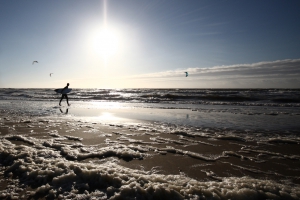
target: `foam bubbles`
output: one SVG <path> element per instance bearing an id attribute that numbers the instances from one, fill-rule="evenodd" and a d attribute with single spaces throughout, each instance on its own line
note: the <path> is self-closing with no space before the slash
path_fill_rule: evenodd
<path id="1" fill-rule="evenodd" d="M 28 198 L 42 196 L 49 198 L 81 198 L 118 199 L 122 198 L 155 199 L 244 199 L 281 199 L 285 198 L 294 199 L 300 199 L 300 186 L 295 186 L 283 185 L 270 180 L 261 180 L 248 177 L 219 177 L 213 172 L 209 171 L 205 172 L 208 176 L 213 177 L 217 181 L 198 181 L 183 175 L 166 175 L 154 173 L 149 173 L 143 170 L 135 170 L 120 166 L 118 163 L 108 161 L 101 164 L 85 163 L 78 162 L 79 160 L 91 157 L 115 156 L 125 158 L 138 159 L 147 155 L 143 153 L 146 149 L 139 147 L 120 145 L 102 148 L 91 148 L 85 147 L 89 153 L 82 153 L 79 148 L 72 148 L 67 144 L 55 144 L 53 140 L 47 141 L 37 140 L 30 138 L 8 136 L 0 139 L 0 157 L 5 167 L 5 174 L 12 173 L 14 177 L 19 177 L 13 189 L 14 192 L 24 184 L 37 188 L 29 194 L 25 195 Z M 12 190 L 5 189 L 0 192 L 2 198 L 20 198 L 19 193 L 17 192 L 8 193 Z M 17 138 L 29 142 L 33 146 L 15 145 L 7 139 Z M 180 150 L 169 147 L 161 150 L 169 152 L 177 152 Z M 189 154 L 189 152 L 178 152 L 181 153 Z M 207 158 L 199 157 L 202 159 L 211 160 Z M 198 157 L 200 155 L 190 155 Z"/>

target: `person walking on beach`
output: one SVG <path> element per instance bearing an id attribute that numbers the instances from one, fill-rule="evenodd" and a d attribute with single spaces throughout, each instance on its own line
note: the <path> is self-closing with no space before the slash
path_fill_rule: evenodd
<path id="1" fill-rule="evenodd" d="M 65 96 L 67 103 L 69 107 L 70 105 L 68 101 L 68 97 L 67 94 L 65 94 L 63 93 L 65 89 L 68 89 L 69 83 L 67 83 L 67 86 L 63 88 L 63 90 L 61 92 L 62 95 L 60 100 L 59 104 L 61 107 L 61 102 Z"/>

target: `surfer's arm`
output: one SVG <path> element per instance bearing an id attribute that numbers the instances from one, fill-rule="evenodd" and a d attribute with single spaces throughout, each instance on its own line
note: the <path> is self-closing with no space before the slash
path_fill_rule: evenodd
<path id="1" fill-rule="evenodd" d="M 63 91 L 68 88 L 67 86 L 63 88 L 61 92 L 62 95 L 63 93 Z"/>

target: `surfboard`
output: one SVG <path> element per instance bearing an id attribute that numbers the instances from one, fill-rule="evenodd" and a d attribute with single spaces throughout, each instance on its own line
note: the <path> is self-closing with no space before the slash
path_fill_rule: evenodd
<path id="1" fill-rule="evenodd" d="M 65 94 L 69 93 L 69 91 L 70 93 L 72 89 L 70 88 L 68 88 L 64 90 L 63 93 L 61 93 L 63 89 L 55 89 L 54 91 L 58 93 Z"/>

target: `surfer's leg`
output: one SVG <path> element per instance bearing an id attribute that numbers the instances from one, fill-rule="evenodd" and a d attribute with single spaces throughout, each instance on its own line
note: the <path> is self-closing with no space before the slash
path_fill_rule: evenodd
<path id="1" fill-rule="evenodd" d="M 61 102 L 64 96 L 63 94 L 60 100 L 59 104 L 61 107 Z"/>
<path id="2" fill-rule="evenodd" d="M 61 105 L 60 104 L 63 98 L 63 96 L 62 94 L 59 102 L 60 107 Z"/>
<path id="3" fill-rule="evenodd" d="M 70 106 L 69 102 L 68 101 L 68 97 L 69 96 L 65 95 L 67 102 L 68 106 Z"/>

